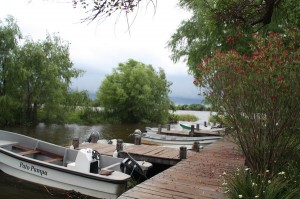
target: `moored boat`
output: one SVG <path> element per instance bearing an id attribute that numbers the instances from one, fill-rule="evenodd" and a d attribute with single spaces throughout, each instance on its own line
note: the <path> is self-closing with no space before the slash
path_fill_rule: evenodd
<path id="1" fill-rule="evenodd" d="M 74 190 L 83 194 L 99 198 L 116 198 L 127 190 L 127 183 L 131 176 L 124 173 L 119 169 L 127 165 L 122 164 L 124 160 L 120 158 L 116 158 L 99 154 L 98 152 L 91 149 L 86 149 L 76 150 L 59 146 L 26 136 L 10 132 L 0 130 L 0 170 L 15 177 L 40 184 L 66 190 Z"/>
<path id="2" fill-rule="evenodd" d="M 182 128 L 183 129 L 187 130 L 191 130 L 191 125 L 187 125 L 183 124 L 180 123 L 180 125 Z"/>
<path id="3" fill-rule="evenodd" d="M 141 142 L 142 144 L 155 145 L 173 147 L 187 146 L 189 148 L 193 147 L 192 146 L 196 141 L 199 142 L 200 146 L 203 147 L 216 141 L 222 138 L 221 136 L 209 136 L 201 137 L 181 136 L 175 136 L 160 134 L 148 132 L 149 133 L 143 133 L 142 137 L 141 138 Z"/>

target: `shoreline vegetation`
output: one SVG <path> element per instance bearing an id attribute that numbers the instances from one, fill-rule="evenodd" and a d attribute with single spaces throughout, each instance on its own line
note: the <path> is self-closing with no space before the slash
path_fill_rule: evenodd
<path id="1" fill-rule="evenodd" d="M 40 120 L 39 122 L 49 124 L 54 123 L 59 124 L 72 123 L 88 125 L 92 124 L 103 123 L 105 124 L 110 123 L 114 124 L 115 123 L 123 123 L 119 119 L 112 114 L 105 112 L 102 108 L 98 107 L 77 107 L 76 109 L 65 112 L 65 117 L 58 120 L 47 120 L 50 119 L 46 117 L 46 113 L 42 109 L 38 112 Z M 164 122 L 173 124 L 179 121 L 189 121 L 193 122 L 199 120 L 196 116 L 192 114 L 179 114 L 173 113 L 178 110 L 201 111 L 211 111 L 211 108 L 209 106 L 208 108 L 201 104 L 193 104 L 189 105 L 185 104 L 186 105 L 176 105 L 171 107 L 168 116 L 168 120 Z M 143 124 L 151 123 L 151 121 L 144 121 Z"/>

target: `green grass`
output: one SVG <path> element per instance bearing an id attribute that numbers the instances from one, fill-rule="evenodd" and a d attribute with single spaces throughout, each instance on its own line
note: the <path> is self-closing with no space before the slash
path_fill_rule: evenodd
<path id="1" fill-rule="evenodd" d="M 198 117 L 194 116 L 196 115 L 186 114 L 181 114 L 183 115 L 178 115 L 179 121 L 185 121 L 194 122 L 198 120 Z"/>

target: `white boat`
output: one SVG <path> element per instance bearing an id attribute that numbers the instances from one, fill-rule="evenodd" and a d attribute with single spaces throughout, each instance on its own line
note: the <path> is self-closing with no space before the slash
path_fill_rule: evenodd
<path id="1" fill-rule="evenodd" d="M 191 148 L 194 143 L 194 142 L 198 141 L 200 145 L 200 147 L 203 147 L 216 141 L 222 138 L 221 136 L 210 136 L 200 137 L 180 136 L 176 136 L 160 134 L 149 132 L 142 134 L 141 141 L 142 144 L 155 145 L 173 147 L 178 148 L 181 146 L 187 146 L 187 148 Z"/>
<path id="2" fill-rule="evenodd" d="M 130 175 L 121 172 L 120 167 L 124 161 L 123 159 L 102 155 L 91 149 L 86 149 L 76 150 L 59 146 L 39 140 L 22 135 L 0 130 L 0 168 L 3 172 L 21 179 L 65 190 L 74 190 L 83 194 L 99 198 L 116 198 L 127 190 L 127 182 L 130 178 Z"/>

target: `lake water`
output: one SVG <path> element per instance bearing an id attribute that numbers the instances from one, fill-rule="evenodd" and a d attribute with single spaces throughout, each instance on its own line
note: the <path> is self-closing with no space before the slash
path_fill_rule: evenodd
<path id="1" fill-rule="evenodd" d="M 145 127 L 156 127 L 157 124 L 140 125 L 134 124 L 116 124 L 118 125 L 103 124 L 87 126 L 74 124 L 60 125 L 50 125 L 40 124 L 33 128 L 25 128 L 15 127 L 2 129 L 9 131 L 22 134 L 62 146 L 70 146 L 74 137 L 78 137 L 82 142 L 87 139 L 92 131 L 98 131 L 100 134 L 100 139 L 122 139 L 126 142 L 130 143 L 134 143 L 133 137 L 128 137 L 129 134 L 133 133 L 136 128 L 144 131 Z M 66 198 L 66 193 L 46 188 L 42 185 L 33 184 L 7 175 L 0 171 L 0 198 L 20 199 L 27 198 Z M 194 123 L 203 124 L 205 120 L 207 122 L 211 112 L 206 111 L 177 111 L 176 114 L 192 114 L 198 117 L 198 121 Z M 170 126 L 173 128 L 180 128 L 179 124 L 175 124 Z"/>

